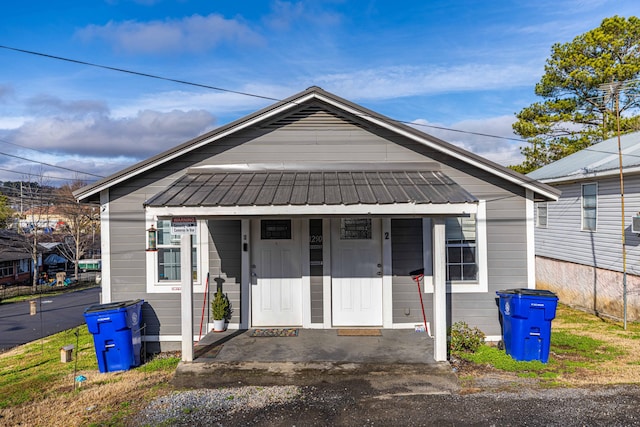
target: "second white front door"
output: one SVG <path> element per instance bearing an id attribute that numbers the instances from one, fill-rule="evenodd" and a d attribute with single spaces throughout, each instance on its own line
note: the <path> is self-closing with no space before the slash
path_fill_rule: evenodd
<path id="1" fill-rule="evenodd" d="M 333 219 L 331 227 L 332 264 L 332 320 L 333 326 L 382 326 L 383 322 L 381 225 L 379 219 L 365 218 L 350 218 L 348 219 Z"/>
<path id="2" fill-rule="evenodd" d="M 302 326 L 302 304 L 301 249 L 300 220 L 277 220 L 257 220 L 252 222 L 252 238 L 253 246 L 251 267 L 252 275 L 252 326 Z"/>

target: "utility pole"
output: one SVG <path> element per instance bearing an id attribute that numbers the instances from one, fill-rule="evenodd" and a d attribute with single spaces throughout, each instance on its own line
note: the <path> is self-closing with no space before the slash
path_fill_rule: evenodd
<path id="1" fill-rule="evenodd" d="M 627 270 L 626 255 L 625 214 L 624 191 L 623 157 L 621 143 L 620 116 L 620 109 L 619 105 L 620 97 L 620 93 L 624 88 L 624 82 L 617 81 L 609 83 L 600 86 L 600 89 L 614 97 L 614 105 L 616 117 L 617 143 L 618 147 L 619 169 L 620 193 L 621 215 L 621 240 L 622 258 L 623 280 L 623 329 L 627 330 Z"/>

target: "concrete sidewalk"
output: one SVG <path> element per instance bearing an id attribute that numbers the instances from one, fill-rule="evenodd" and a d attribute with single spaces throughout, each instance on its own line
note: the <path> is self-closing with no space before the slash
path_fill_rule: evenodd
<path id="1" fill-rule="evenodd" d="M 247 385 L 280 385 L 285 384 L 306 385 L 352 379 L 359 380 L 375 377 L 377 382 L 387 387 L 420 390 L 420 394 L 449 393 L 458 390 L 457 379 L 448 362 L 436 362 L 433 358 L 433 340 L 426 333 L 409 330 L 382 329 L 379 336 L 340 336 L 337 329 L 297 329 L 297 336 L 278 336 L 272 337 L 252 336 L 252 330 L 239 330 L 208 334 L 195 347 L 196 359 L 192 362 L 179 364 L 173 382 L 176 386 L 200 388 L 215 387 L 240 383 Z"/>

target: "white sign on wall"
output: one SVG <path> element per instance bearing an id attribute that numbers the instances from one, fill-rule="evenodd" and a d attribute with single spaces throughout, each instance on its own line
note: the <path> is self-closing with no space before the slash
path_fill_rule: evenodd
<path id="1" fill-rule="evenodd" d="M 184 234 L 197 234 L 197 222 L 195 217 L 173 217 L 171 220 L 171 234 L 181 235 Z"/>

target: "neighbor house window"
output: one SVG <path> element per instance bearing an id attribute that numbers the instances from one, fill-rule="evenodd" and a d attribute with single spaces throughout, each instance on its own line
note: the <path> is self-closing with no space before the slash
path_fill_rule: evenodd
<path id="1" fill-rule="evenodd" d="M 597 183 L 582 184 L 582 230 L 589 231 L 595 231 L 597 222 Z"/>
<path id="2" fill-rule="evenodd" d="M 14 276 L 14 268 L 13 261 L 8 261 L 6 262 L 1 262 L 0 265 L 0 277 Z"/>
<path id="3" fill-rule="evenodd" d="M 547 209 L 547 203 L 537 203 L 537 226 L 541 228 L 546 228 L 547 226 L 547 217 L 548 213 Z"/>
<path id="4" fill-rule="evenodd" d="M 181 281 L 181 267 L 180 256 L 181 252 L 180 245 L 181 235 L 171 234 L 171 220 L 159 220 L 157 224 L 157 278 L 158 282 L 172 281 Z M 191 235 L 192 253 L 192 272 L 194 281 L 198 281 L 198 242 L 197 235 Z"/>
<path id="5" fill-rule="evenodd" d="M 476 235 L 476 216 L 473 214 L 468 217 L 447 218 L 445 223 L 446 243 L 446 275 L 447 281 L 455 282 L 458 281 L 478 281 L 478 275 L 477 248 Z"/>

